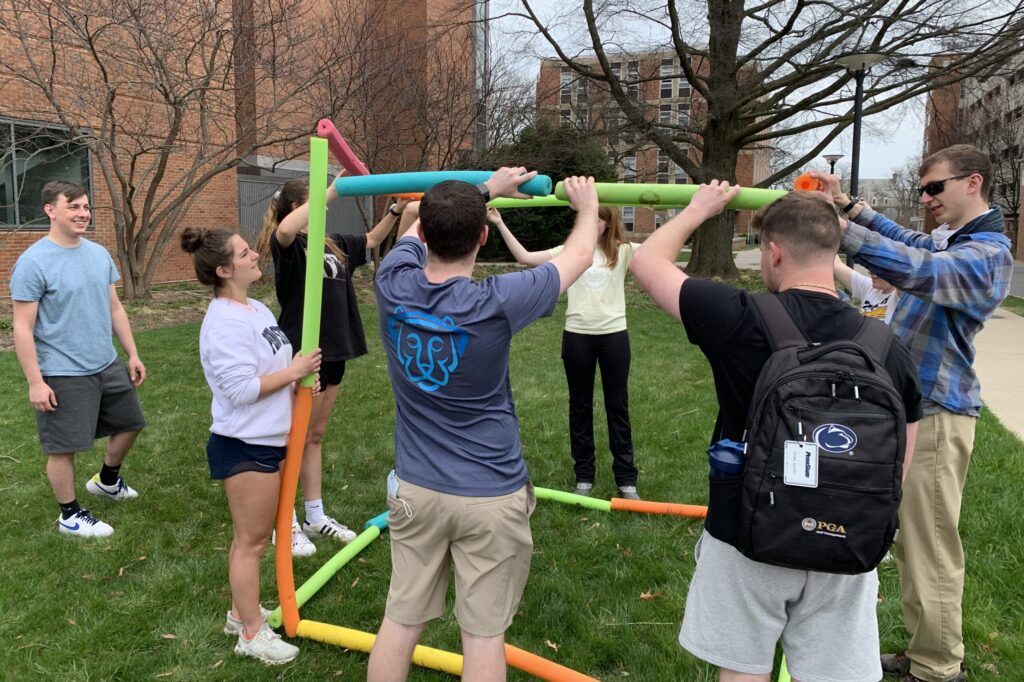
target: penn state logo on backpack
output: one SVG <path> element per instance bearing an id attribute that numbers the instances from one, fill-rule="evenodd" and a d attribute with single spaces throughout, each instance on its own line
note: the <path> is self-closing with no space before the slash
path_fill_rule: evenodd
<path id="1" fill-rule="evenodd" d="M 864 317 L 860 331 L 851 339 L 809 345 L 779 301 L 770 295 L 754 295 L 753 302 L 769 335 L 773 352 L 760 373 L 747 419 L 746 460 L 742 483 L 742 527 L 733 544 L 751 559 L 781 566 L 834 573 L 857 574 L 873 569 L 884 557 L 896 534 L 906 436 L 904 404 L 883 364 L 892 340 L 891 331 L 880 321 Z"/>
<path id="2" fill-rule="evenodd" d="M 389 333 L 398 360 L 407 378 L 423 391 L 433 392 L 447 385 L 457 368 L 469 342 L 469 337 L 466 331 L 457 326 L 448 315 L 442 318 L 416 311 L 408 311 L 398 306 L 388 318 Z"/>

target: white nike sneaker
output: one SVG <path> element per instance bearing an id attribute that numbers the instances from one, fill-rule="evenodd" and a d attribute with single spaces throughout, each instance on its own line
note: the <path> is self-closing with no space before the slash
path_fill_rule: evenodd
<path id="1" fill-rule="evenodd" d="M 92 494 L 101 497 L 117 501 L 122 501 L 138 497 L 138 492 L 134 489 L 128 486 L 120 476 L 117 481 L 113 486 L 107 486 L 101 483 L 98 472 L 86 483 L 86 490 Z"/>
<path id="2" fill-rule="evenodd" d="M 57 518 L 57 525 L 60 532 L 81 537 L 107 537 L 113 534 L 114 530 L 111 526 L 93 517 L 87 509 L 81 509 L 78 513 L 65 520 L 62 515 Z"/>

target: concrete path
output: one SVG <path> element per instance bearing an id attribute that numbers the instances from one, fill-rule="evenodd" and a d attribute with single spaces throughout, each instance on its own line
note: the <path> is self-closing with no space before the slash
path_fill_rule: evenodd
<path id="1" fill-rule="evenodd" d="M 975 339 L 976 357 L 974 365 L 982 385 L 982 398 L 988 408 L 1011 431 L 1024 441 L 1024 318 L 1001 307 L 987 322 L 983 330 Z M 736 253 L 736 265 L 742 269 L 760 270 L 760 253 L 758 249 Z M 1011 289 L 1012 295 L 1024 297 L 1024 262 L 1018 261 L 1015 265 Z"/>

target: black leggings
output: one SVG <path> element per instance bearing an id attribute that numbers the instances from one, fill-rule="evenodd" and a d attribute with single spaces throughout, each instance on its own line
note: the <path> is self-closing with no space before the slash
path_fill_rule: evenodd
<path id="1" fill-rule="evenodd" d="M 563 331 L 562 355 L 569 391 L 569 425 L 571 452 L 577 482 L 593 482 L 595 478 L 595 446 L 593 434 L 593 398 L 596 367 L 600 366 L 609 437 L 609 446 L 613 457 L 612 468 L 617 486 L 635 486 L 637 479 L 637 470 L 634 464 L 630 422 L 628 411 L 628 378 L 630 362 L 630 345 L 627 331 L 598 335 L 590 335 Z"/>

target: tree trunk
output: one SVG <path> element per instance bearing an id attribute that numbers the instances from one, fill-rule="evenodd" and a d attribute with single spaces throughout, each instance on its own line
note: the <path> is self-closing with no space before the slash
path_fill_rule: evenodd
<path id="1" fill-rule="evenodd" d="M 690 259 L 686 269 L 687 275 L 703 278 L 718 278 L 732 281 L 738 277 L 738 271 L 735 265 L 732 244 L 735 212 L 727 211 L 706 222 L 693 236 L 693 245 Z"/>

